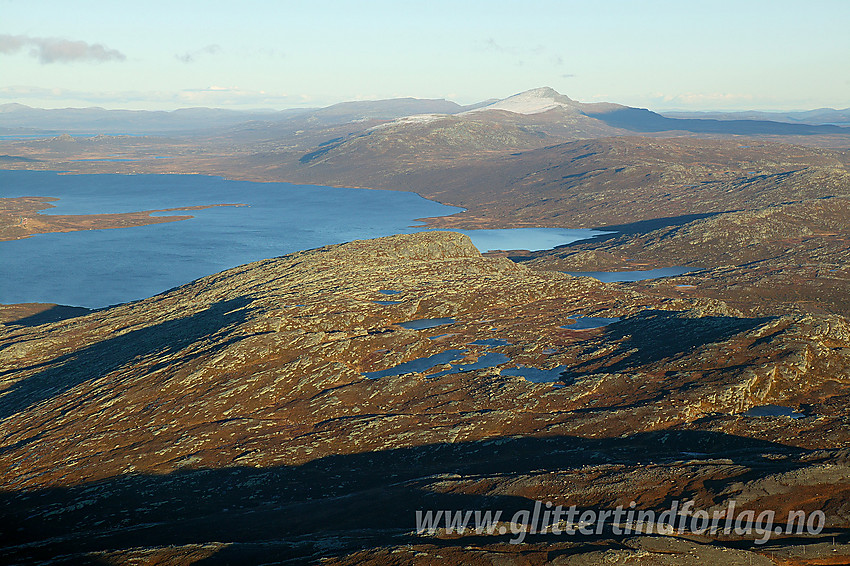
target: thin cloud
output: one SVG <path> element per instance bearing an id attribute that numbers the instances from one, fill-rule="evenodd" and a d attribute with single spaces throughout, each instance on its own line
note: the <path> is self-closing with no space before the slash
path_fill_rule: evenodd
<path id="1" fill-rule="evenodd" d="M 267 107 L 276 107 L 283 108 L 302 105 L 307 100 L 300 96 L 277 92 L 268 92 L 261 90 L 250 90 L 226 86 L 213 86 L 202 88 L 171 91 L 84 91 L 56 88 L 46 88 L 31 86 L 9 86 L 0 88 L 0 104 L 4 99 L 37 106 L 47 105 L 53 107 L 57 105 L 86 106 L 101 104 L 112 107 L 119 105 L 169 107 L 173 108 L 191 106 L 240 107 L 246 108 Z"/>
<path id="2" fill-rule="evenodd" d="M 486 49 L 498 52 L 503 53 L 508 51 L 508 49 L 498 43 L 491 37 L 485 41 L 485 47 Z"/>
<path id="3" fill-rule="evenodd" d="M 181 54 L 175 55 L 175 58 L 179 61 L 187 64 L 195 62 L 199 56 L 216 54 L 221 51 L 221 47 L 216 44 L 211 44 L 199 49 Z"/>
<path id="4" fill-rule="evenodd" d="M 504 56 L 506 58 L 513 58 L 515 66 L 522 67 L 528 65 L 543 65 L 561 67 L 565 65 L 565 59 L 562 54 L 552 51 L 546 44 L 540 44 L 532 46 L 521 44 L 501 43 L 496 41 L 493 37 L 489 37 L 482 42 L 477 43 L 477 49 L 487 52 Z"/>
<path id="5" fill-rule="evenodd" d="M 662 102 L 669 103 L 697 104 L 704 103 L 725 103 L 748 102 L 752 101 L 755 97 L 750 94 L 722 93 L 683 93 L 674 95 L 660 95 Z"/>
<path id="6" fill-rule="evenodd" d="M 38 59 L 41 64 L 80 62 L 93 62 L 122 61 L 126 59 L 125 55 L 117 50 L 108 48 L 101 44 L 92 44 L 82 41 L 77 41 L 59 38 L 44 38 L 19 35 L 0 34 L 0 54 L 15 54 L 23 50 L 30 56 Z"/>

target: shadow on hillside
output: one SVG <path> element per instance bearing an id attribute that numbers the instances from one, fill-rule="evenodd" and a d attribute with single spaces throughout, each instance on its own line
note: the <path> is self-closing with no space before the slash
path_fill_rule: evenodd
<path id="1" fill-rule="evenodd" d="M 763 120 L 727 120 L 705 119 L 687 119 L 669 118 L 645 109 L 633 108 L 623 108 L 616 110 L 596 113 L 586 112 L 588 116 L 598 119 L 610 126 L 636 132 L 687 131 L 697 133 L 732 134 L 741 135 L 799 135 L 844 134 L 850 133 L 850 129 L 832 125 L 818 125 L 796 124 Z"/>
<path id="2" fill-rule="evenodd" d="M 557 252 L 572 251 L 571 248 L 577 248 L 596 245 L 604 242 L 613 243 L 628 243 L 632 241 L 631 237 L 651 232 L 663 228 L 683 226 L 691 222 L 734 211 L 691 214 L 656 218 L 624 224 L 592 227 L 593 230 L 608 232 L 572 241 L 568 243 L 556 246 L 551 250 L 545 250 L 541 252 L 526 252 L 519 254 L 508 254 L 508 258 L 518 263 L 532 260 L 542 255 L 547 256 L 553 251 Z"/>
<path id="3" fill-rule="evenodd" d="M 16 320 L 8 322 L 6 326 L 20 326 L 31 327 L 62 321 L 92 313 L 94 310 L 83 307 L 78 307 L 62 305 L 55 305 L 45 310 Z"/>
<path id="4" fill-rule="evenodd" d="M 639 471 L 649 463 L 665 463 L 683 458 L 683 451 L 722 455 L 737 465 L 728 480 L 715 481 L 714 491 L 720 493 L 744 474 L 748 480 L 798 468 L 798 458 L 807 451 L 769 442 L 713 432 L 667 430 L 609 439 L 591 439 L 576 437 L 503 437 L 480 441 L 419 446 L 356 454 L 327 456 L 299 466 L 191 470 L 164 475 L 126 475 L 74 487 L 0 493 L 0 549 L 0 560 L 38 560 L 60 555 L 144 547 L 158 547 L 215 541 L 242 544 L 211 558 L 209 563 L 246 562 L 236 551 L 266 553 L 256 562 L 303 558 L 318 553 L 341 552 L 384 545 L 432 542 L 414 536 L 416 510 L 501 510 L 508 521 L 517 511 L 533 509 L 534 500 L 513 495 L 488 495 L 495 481 L 521 481 L 522 475 L 563 471 L 575 472 L 590 464 L 604 464 Z M 440 481 L 458 478 L 457 474 L 468 480 L 463 490 L 448 486 L 441 492 Z M 668 508 L 674 497 L 688 498 L 671 487 L 660 509 Z M 650 488 L 638 476 L 636 490 Z M 779 453 L 791 456 L 783 459 L 763 457 Z M 620 497 L 639 497 L 640 491 Z"/>
<path id="5" fill-rule="evenodd" d="M 718 212 L 691 214 L 666 217 L 661 217 L 624 224 L 594 227 L 593 230 L 608 232 L 555 247 L 555 251 L 583 245 L 592 244 L 618 239 L 625 243 L 631 241 L 629 237 L 644 234 L 664 228 L 682 226 L 694 221 L 733 211 Z"/>
<path id="6" fill-rule="evenodd" d="M 692 214 L 656 218 L 618 225 L 612 225 L 594 228 L 595 230 L 616 231 L 620 235 L 631 235 L 648 233 L 659 229 L 676 226 L 681 226 L 697 220 L 703 219 L 734 211 L 726 211 L 724 212 L 716 212 Z"/>
<path id="7" fill-rule="evenodd" d="M 245 308 L 251 301 L 246 298 L 238 298 L 215 303 L 205 310 L 187 317 L 168 321 L 106 339 L 74 352 L 38 365 L 46 368 L 30 377 L 14 383 L 0 399 L 0 420 L 66 391 L 84 382 L 104 376 L 128 363 L 135 358 L 156 353 L 164 355 L 177 352 L 205 337 L 245 320 Z M 150 373 L 159 367 L 155 365 L 149 368 Z"/>
<path id="8" fill-rule="evenodd" d="M 600 369 L 598 360 L 594 359 L 571 367 L 569 372 L 562 374 L 566 381 L 588 371 L 625 372 L 641 366 L 684 355 L 704 345 L 727 340 L 737 334 L 753 330 L 774 319 L 774 317 L 746 318 L 723 316 L 707 316 L 696 318 L 687 317 L 684 313 L 674 311 L 646 310 L 620 321 L 606 326 L 600 335 L 589 340 L 585 352 L 590 355 L 603 344 L 622 343 L 615 353 L 616 361 Z M 628 352 L 627 356 L 620 358 L 616 356 Z"/>

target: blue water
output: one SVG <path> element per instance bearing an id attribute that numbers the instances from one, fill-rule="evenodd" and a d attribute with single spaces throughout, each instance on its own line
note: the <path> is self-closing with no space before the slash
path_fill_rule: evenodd
<path id="1" fill-rule="evenodd" d="M 44 134 L 14 134 L 10 135 L 0 135 L 0 140 L 22 140 L 44 138 L 49 137 L 52 135 Z"/>
<path id="2" fill-rule="evenodd" d="M 511 362 L 511 358 L 504 353 L 488 351 L 491 347 L 507 345 L 507 341 L 499 339 L 482 339 L 470 343 L 487 346 L 484 353 L 476 357 L 475 361 L 465 364 L 456 364 L 455 362 L 462 360 L 468 352 L 467 350 L 451 349 L 433 355 L 404 362 L 394 367 L 372 372 L 363 372 L 363 376 L 369 379 L 379 379 L 383 377 L 402 375 L 415 372 L 424 373 L 439 365 L 449 364 L 449 368 L 427 376 L 429 378 L 434 378 L 446 375 L 500 366 Z M 528 381 L 538 383 L 551 383 L 555 385 L 561 385 L 561 373 L 566 370 L 567 366 L 563 365 L 548 370 L 523 366 L 508 368 L 500 370 L 501 375 L 522 377 Z"/>
<path id="3" fill-rule="evenodd" d="M 440 377 L 446 375 L 494 367 L 509 362 L 510 358 L 505 354 L 489 352 L 477 357 L 475 361 L 467 364 L 457 364 L 451 363 L 460 360 L 466 355 L 466 350 L 452 349 L 431 356 L 415 359 L 384 370 L 363 373 L 363 376 L 369 379 L 378 379 L 382 377 L 401 375 L 416 372 L 423 373 L 439 365 L 448 364 L 452 367 L 428 376 L 430 378 Z"/>
<path id="4" fill-rule="evenodd" d="M 433 336 L 429 336 L 428 339 L 433 341 L 434 340 L 438 340 L 442 339 L 446 337 L 453 336 L 457 335 L 457 333 L 444 333 L 446 334 L 442 334 Z"/>
<path id="5" fill-rule="evenodd" d="M 458 349 L 451 349 L 431 356 L 415 359 L 384 370 L 363 373 L 363 376 L 370 379 L 378 379 L 382 377 L 401 375 L 408 373 L 419 372 L 424 372 L 436 366 L 460 360 L 464 357 L 465 351 Z"/>
<path id="6" fill-rule="evenodd" d="M 77 162 L 125 162 L 142 161 L 142 159 L 134 158 L 93 158 L 89 159 L 74 159 L 70 161 Z"/>
<path id="7" fill-rule="evenodd" d="M 51 172 L 0 170 L 0 198 L 31 196 L 60 198 L 43 214 L 83 214 L 116 213 L 217 204 L 247 204 L 240 207 L 218 207 L 196 211 L 160 213 L 166 215 L 193 215 L 194 219 L 139 227 L 36 235 L 30 238 L 0 243 L 0 303 L 42 302 L 84 306 L 93 308 L 144 298 L 209 274 L 249 262 L 336 243 L 423 230 L 416 218 L 451 215 L 462 210 L 424 199 L 414 193 L 295 185 L 286 183 L 255 183 L 198 175 L 63 175 Z M 510 249 L 530 249 L 540 243 L 540 229 L 486 231 L 480 241 L 473 231 L 466 231 L 481 251 L 487 251 L 495 232 L 501 232 L 499 247 Z M 553 230 L 554 240 L 559 244 L 599 234 L 591 230 Z"/>
<path id="8" fill-rule="evenodd" d="M 420 319 L 398 323 L 398 325 L 406 329 L 419 330 L 427 329 L 445 325 L 455 324 L 456 320 L 452 318 L 426 318 L 424 319 Z"/>
<path id="9" fill-rule="evenodd" d="M 795 411 L 793 408 L 771 404 L 768 405 L 752 407 L 741 415 L 756 417 L 789 417 L 793 419 L 803 418 L 807 414 Z"/>
<path id="10" fill-rule="evenodd" d="M 674 267 L 662 268 L 647 270 L 626 271 L 614 272 L 563 272 L 573 276 L 586 276 L 591 277 L 603 282 L 632 282 L 657 278 L 682 275 L 691 272 L 700 270 L 703 268 L 693 267 L 676 266 Z"/>
<path id="11" fill-rule="evenodd" d="M 480 356 L 473 362 L 466 364 L 451 364 L 451 368 L 442 371 L 434 374 L 428 377 L 434 378 L 440 376 L 476 370 L 495 367 L 502 364 L 510 362 L 510 358 L 505 354 L 494 352 L 489 352 Z"/>
<path id="12" fill-rule="evenodd" d="M 526 250 L 530 251 L 547 250 L 566 243 L 592 238 L 596 236 L 614 233 L 609 231 L 599 231 L 579 229 L 541 228 L 518 228 L 509 230 L 488 229 L 472 230 L 452 230 L 471 236 L 475 245 L 482 251 L 507 250 Z"/>
<path id="13" fill-rule="evenodd" d="M 549 370 L 545 370 L 532 367 L 528 367 L 522 366 L 514 368 L 505 369 L 501 371 L 501 375 L 516 376 L 522 377 L 528 381 L 538 383 L 553 383 L 561 380 L 561 373 L 567 369 L 567 366 L 563 365 Z"/>
<path id="14" fill-rule="evenodd" d="M 619 321 L 620 317 L 613 317 L 609 318 L 605 317 L 576 317 L 576 322 L 569 325 L 561 326 L 560 328 L 575 330 L 584 330 L 600 328 Z"/>
<path id="15" fill-rule="evenodd" d="M 472 345 L 477 345 L 494 346 L 492 347 L 499 346 L 505 346 L 510 344 L 507 340 L 499 339 L 480 339 L 469 343 Z"/>

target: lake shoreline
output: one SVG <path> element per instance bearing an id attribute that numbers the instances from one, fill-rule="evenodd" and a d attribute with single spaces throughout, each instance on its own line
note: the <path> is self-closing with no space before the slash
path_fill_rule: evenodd
<path id="1" fill-rule="evenodd" d="M 2 170 L 3 191 L 7 236 L 0 246 L 3 261 L 0 301 L 6 304 L 27 303 L 48 303 L 96 308 L 144 298 L 204 276 L 255 261 L 339 243 L 430 230 L 415 219 L 458 213 L 461 209 L 445 206 L 411 192 L 239 181 L 206 175 L 66 175 L 53 172 Z M 463 231 L 481 251 L 515 249 L 542 250 L 598 235 L 597 230 L 553 228 L 520 228 L 500 230 Z M 192 210 L 194 215 L 175 215 L 171 213 Z"/>
<path id="2" fill-rule="evenodd" d="M 133 212 L 109 214 L 65 215 L 57 215 L 43 214 L 43 210 L 55 207 L 51 202 L 61 200 L 53 197 L 24 197 L 0 198 L 0 242 L 29 238 L 36 234 L 125 228 L 180 221 L 192 219 L 194 215 L 181 215 L 151 216 L 156 213 L 203 210 L 209 208 L 223 206 L 247 206 L 242 203 L 227 203 L 148 210 Z"/>

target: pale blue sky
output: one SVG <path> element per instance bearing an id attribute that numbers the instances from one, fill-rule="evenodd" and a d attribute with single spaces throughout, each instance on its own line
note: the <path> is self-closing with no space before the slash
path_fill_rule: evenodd
<path id="1" fill-rule="evenodd" d="M 578 1 L 394 1 L 146 0 L 142 2 L 91 0 L 0 0 L 0 103 L 13 102 L 45 107 L 84 106 L 167 110 L 191 105 L 241 108 L 322 106 L 345 100 L 401 97 L 446 98 L 462 103 L 503 97 L 538 86 L 549 86 L 577 100 L 615 102 L 654 109 L 801 109 L 850 106 L 850 0 Z"/>

